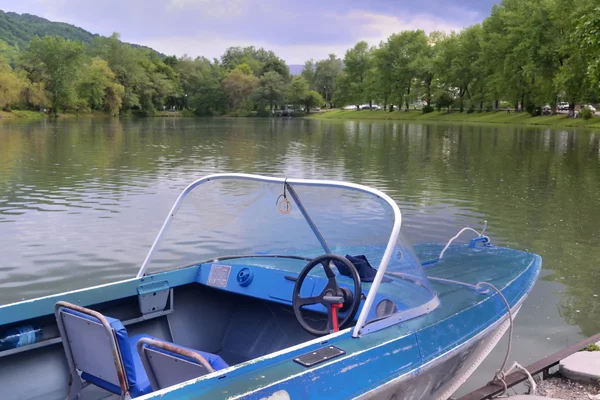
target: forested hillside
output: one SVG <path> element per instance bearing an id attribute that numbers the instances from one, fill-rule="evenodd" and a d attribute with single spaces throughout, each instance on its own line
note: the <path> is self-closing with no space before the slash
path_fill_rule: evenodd
<path id="1" fill-rule="evenodd" d="M 49 20 L 30 14 L 19 14 L 0 10 L 0 39 L 10 46 L 20 50 L 25 49 L 31 40 L 36 35 L 40 37 L 47 36 L 59 36 L 65 39 L 79 41 L 89 44 L 99 35 L 90 33 L 84 29 L 66 23 L 49 21 Z M 133 47 L 146 48 L 148 47 L 134 44 L 129 44 Z M 165 55 L 159 53 L 162 58 Z"/>
<path id="2" fill-rule="evenodd" d="M 600 7 L 586 0 L 503 0 L 483 22 L 457 32 L 425 32 L 421 30 L 400 31 L 373 47 L 362 40 L 346 52 L 343 59 L 332 53 L 324 59 L 306 61 L 300 75 L 291 74 L 289 66 L 272 51 L 251 47 L 233 47 L 226 49 L 219 59 L 161 56 L 148 48 L 135 48 L 120 41 L 118 33 L 108 37 L 96 36 L 66 24 L 54 24 L 40 18 L 1 13 L 0 28 L 10 31 L 4 36 L 0 35 L 0 107 L 35 109 L 48 108 L 55 112 L 101 110 L 116 114 L 134 110 L 151 116 L 155 110 L 186 110 L 201 115 L 218 115 L 227 113 L 235 115 L 270 115 L 274 109 L 288 107 L 309 109 L 319 106 L 362 105 L 375 102 L 392 111 L 399 107 L 407 109 L 421 100 L 428 105 L 422 111 L 457 108 L 468 113 L 489 111 L 508 107 L 538 115 L 547 103 L 555 114 L 558 103 L 568 104 L 569 116 L 575 116 L 576 105 L 585 107 L 584 119 L 593 116 L 590 105 L 600 103 Z M 59 31 L 46 31 L 47 23 Z M 43 32 L 54 33 L 40 38 Z"/>
<path id="3" fill-rule="evenodd" d="M 26 48 L 31 39 L 35 36 L 60 36 L 65 39 L 81 41 L 85 43 L 91 43 L 95 35 L 83 29 L 69 24 L 58 22 L 53 22 L 40 17 L 28 14 L 19 14 L 11 12 L 6 13 L 0 10 L 0 39 L 5 41 L 8 45 L 22 49 Z"/>

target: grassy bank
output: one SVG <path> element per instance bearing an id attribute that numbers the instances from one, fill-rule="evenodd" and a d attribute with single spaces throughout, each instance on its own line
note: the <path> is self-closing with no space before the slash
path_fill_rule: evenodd
<path id="1" fill-rule="evenodd" d="M 14 110 L 12 111 L 0 111 L 0 119 L 16 119 L 20 118 L 29 119 L 41 119 L 47 116 L 45 113 L 36 111 L 18 110 Z"/>
<path id="2" fill-rule="evenodd" d="M 7 120 L 18 119 L 40 119 L 53 117 L 53 115 L 38 111 L 18 110 L 13 110 L 11 111 L 0 111 L 0 120 L 7 119 Z M 59 113 L 58 118 L 103 118 L 110 117 L 110 114 L 100 111 L 94 111 L 90 112 L 85 112 L 75 113 L 73 112 Z M 194 117 L 194 113 L 190 111 L 182 111 L 174 112 L 160 111 L 149 117 Z M 148 117 L 148 116 L 136 111 L 123 115 L 126 117 Z"/>
<path id="3" fill-rule="evenodd" d="M 52 118 L 55 117 L 51 114 L 46 113 L 37 111 L 21 110 L 12 110 L 10 111 L 0 111 L 0 120 L 27 119 L 37 119 Z M 70 112 L 64 113 L 59 113 L 58 118 L 76 118 L 80 117 L 85 118 L 106 117 L 110 115 L 104 112 L 96 111 L 91 111 L 93 112 L 77 113 Z"/>
<path id="4" fill-rule="evenodd" d="M 436 121 L 470 123 L 493 123 L 527 125 L 559 127 L 577 127 L 600 128 L 600 117 L 594 117 L 589 120 L 569 118 L 565 115 L 531 117 L 528 113 L 523 113 L 489 112 L 462 113 L 456 112 L 449 113 L 444 111 L 425 114 L 419 111 L 411 111 L 407 112 L 399 111 L 390 112 L 362 110 L 363 111 L 345 110 L 335 110 L 312 115 L 308 118 L 328 120 L 365 120 Z"/>

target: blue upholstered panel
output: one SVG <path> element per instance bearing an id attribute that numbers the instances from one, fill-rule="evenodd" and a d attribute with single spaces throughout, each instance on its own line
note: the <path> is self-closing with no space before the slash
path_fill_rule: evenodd
<path id="1" fill-rule="evenodd" d="M 105 316 L 106 319 L 110 326 L 115 332 L 116 337 L 130 391 L 131 396 L 134 397 L 151 392 L 151 386 L 136 350 L 135 346 L 140 337 L 136 336 L 137 340 L 130 339 L 124 326 L 119 320 Z M 119 387 L 111 383 L 82 371 L 82 378 L 113 393 L 122 394 Z M 94 317 L 71 309 L 63 308 L 62 311 L 91 321 L 100 324 L 100 321 Z"/>
<path id="2" fill-rule="evenodd" d="M 183 346 L 177 345 L 179 347 L 198 354 L 207 360 L 207 361 L 212 367 L 216 371 L 224 369 L 230 367 L 220 356 L 210 353 L 188 348 Z M 193 363 L 198 364 L 195 360 L 166 350 L 149 345 L 143 345 L 158 352 L 169 355 L 175 357 L 181 358 Z M 144 335 L 137 335 L 138 340 L 143 337 L 149 337 Z M 153 339 L 161 342 L 168 343 L 172 345 L 171 343 L 162 341 L 162 340 L 153 338 Z"/>

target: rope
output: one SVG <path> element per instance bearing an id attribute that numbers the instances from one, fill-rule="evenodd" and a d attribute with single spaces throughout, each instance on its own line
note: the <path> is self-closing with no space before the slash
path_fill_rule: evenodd
<path id="1" fill-rule="evenodd" d="M 531 394 L 535 394 L 537 390 L 537 387 L 535 382 L 528 370 L 516 362 L 512 365 L 510 369 L 506 371 L 505 368 L 512 349 L 512 344 L 514 325 L 514 317 L 509 303 L 500 290 L 492 284 L 488 282 L 480 282 L 475 285 L 467 283 L 449 279 L 432 277 L 428 276 L 428 279 L 436 281 L 459 285 L 471 288 L 481 294 L 490 294 L 490 289 L 496 292 L 505 304 L 508 313 L 509 321 L 509 333 L 507 350 L 501 366 L 496 372 L 492 381 L 500 382 L 504 387 L 504 391 L 499 395 L 502 396 L 509 390 L 505 381 L 507 375 L 508 375 L 515 369 L 519 369 L 525 373 L 531 386 Z M 459 236 L 463 231 L 470 228 L 464 228 L 455 238 Z M 450 245 L 448 244 L 446 248 Z"/>
<path id="2" fill-rule="evenodd" d="M 443 256 L 446 251 L 455 239 L 456 240 L 463 232 L 467 231 L 471 231 L 478 235 L 478 237 L 482 237 L 484 233 L 487 228 L 487 221 L 484 221 L 484 226 L 482 232 L 480 233 L 473 229 L 469 227 L 466 227 L 460 230 L 455 236 L 451 238 L 441 252 L 438 259 L 442 259 Z"/>
<path id="3" fill-rule="evenodd" d="M 481 291 L 484 286 L 494 290 L 498 294 L 505 304 L 508 312 L 509 320 L 509 329 L 508 344 L 506 353 L 502 364 L 500 368 L 495 373 L 493 381 L 497 381 L 501 382 L 504 387 L 503 395 L 507 392 L 508 388 L 505 380 L 506 376 L 509 372 L 505 372 L 505 368 L 512 349 L 513 325 L 513 317 L 511 308 L 508 302 L 504 296 L 501 291 L 492 284 L 487 282 L 479 282 L 476 286 L 479 293 L 485 293 Z M 490 289 L 487 289 L 488 294 Z"/>

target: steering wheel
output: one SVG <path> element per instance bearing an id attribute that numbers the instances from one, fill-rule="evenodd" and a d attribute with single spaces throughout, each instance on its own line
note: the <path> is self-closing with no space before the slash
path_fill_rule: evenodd
<path id="1" fill-rule="evenodd" d="M 326 254 L 315 258 L 308 263 L 299 274 L 294 287 L 292 300 L 294 312 L 299 323 L 306 331 L 314 335 L 326 335 L 344 328 L 348 326 L 353 320 L 359 307 L 361 299 L 361 281 L 358 272 L 355 267 L 347 258 L 333 254 Z M 321 293 L 317 296 L 304 298 L 300 296 L 301 287 L 309 273 L 312 270 L 320 264 L 323 268 L 328 280 L 327 284 Z M 326 307 L 328 314 L 328 320 L 327 329 L 318 330 L 312 327 L 307 323 L 302 314 L 301 308 L 305 306 L 314 304 L 320 304 Z M 340 288 L 337 283 L 335 274 L 332 270 L 330 264 L 333 261 L 338 261 L 344 264 L 351 272 L 354 285 L 354 294 L 348 289 Z M 337 313 L 338 309 L 342 311 L 348 311 L 346 316 L 340 321 L 338 321 Z"/>

